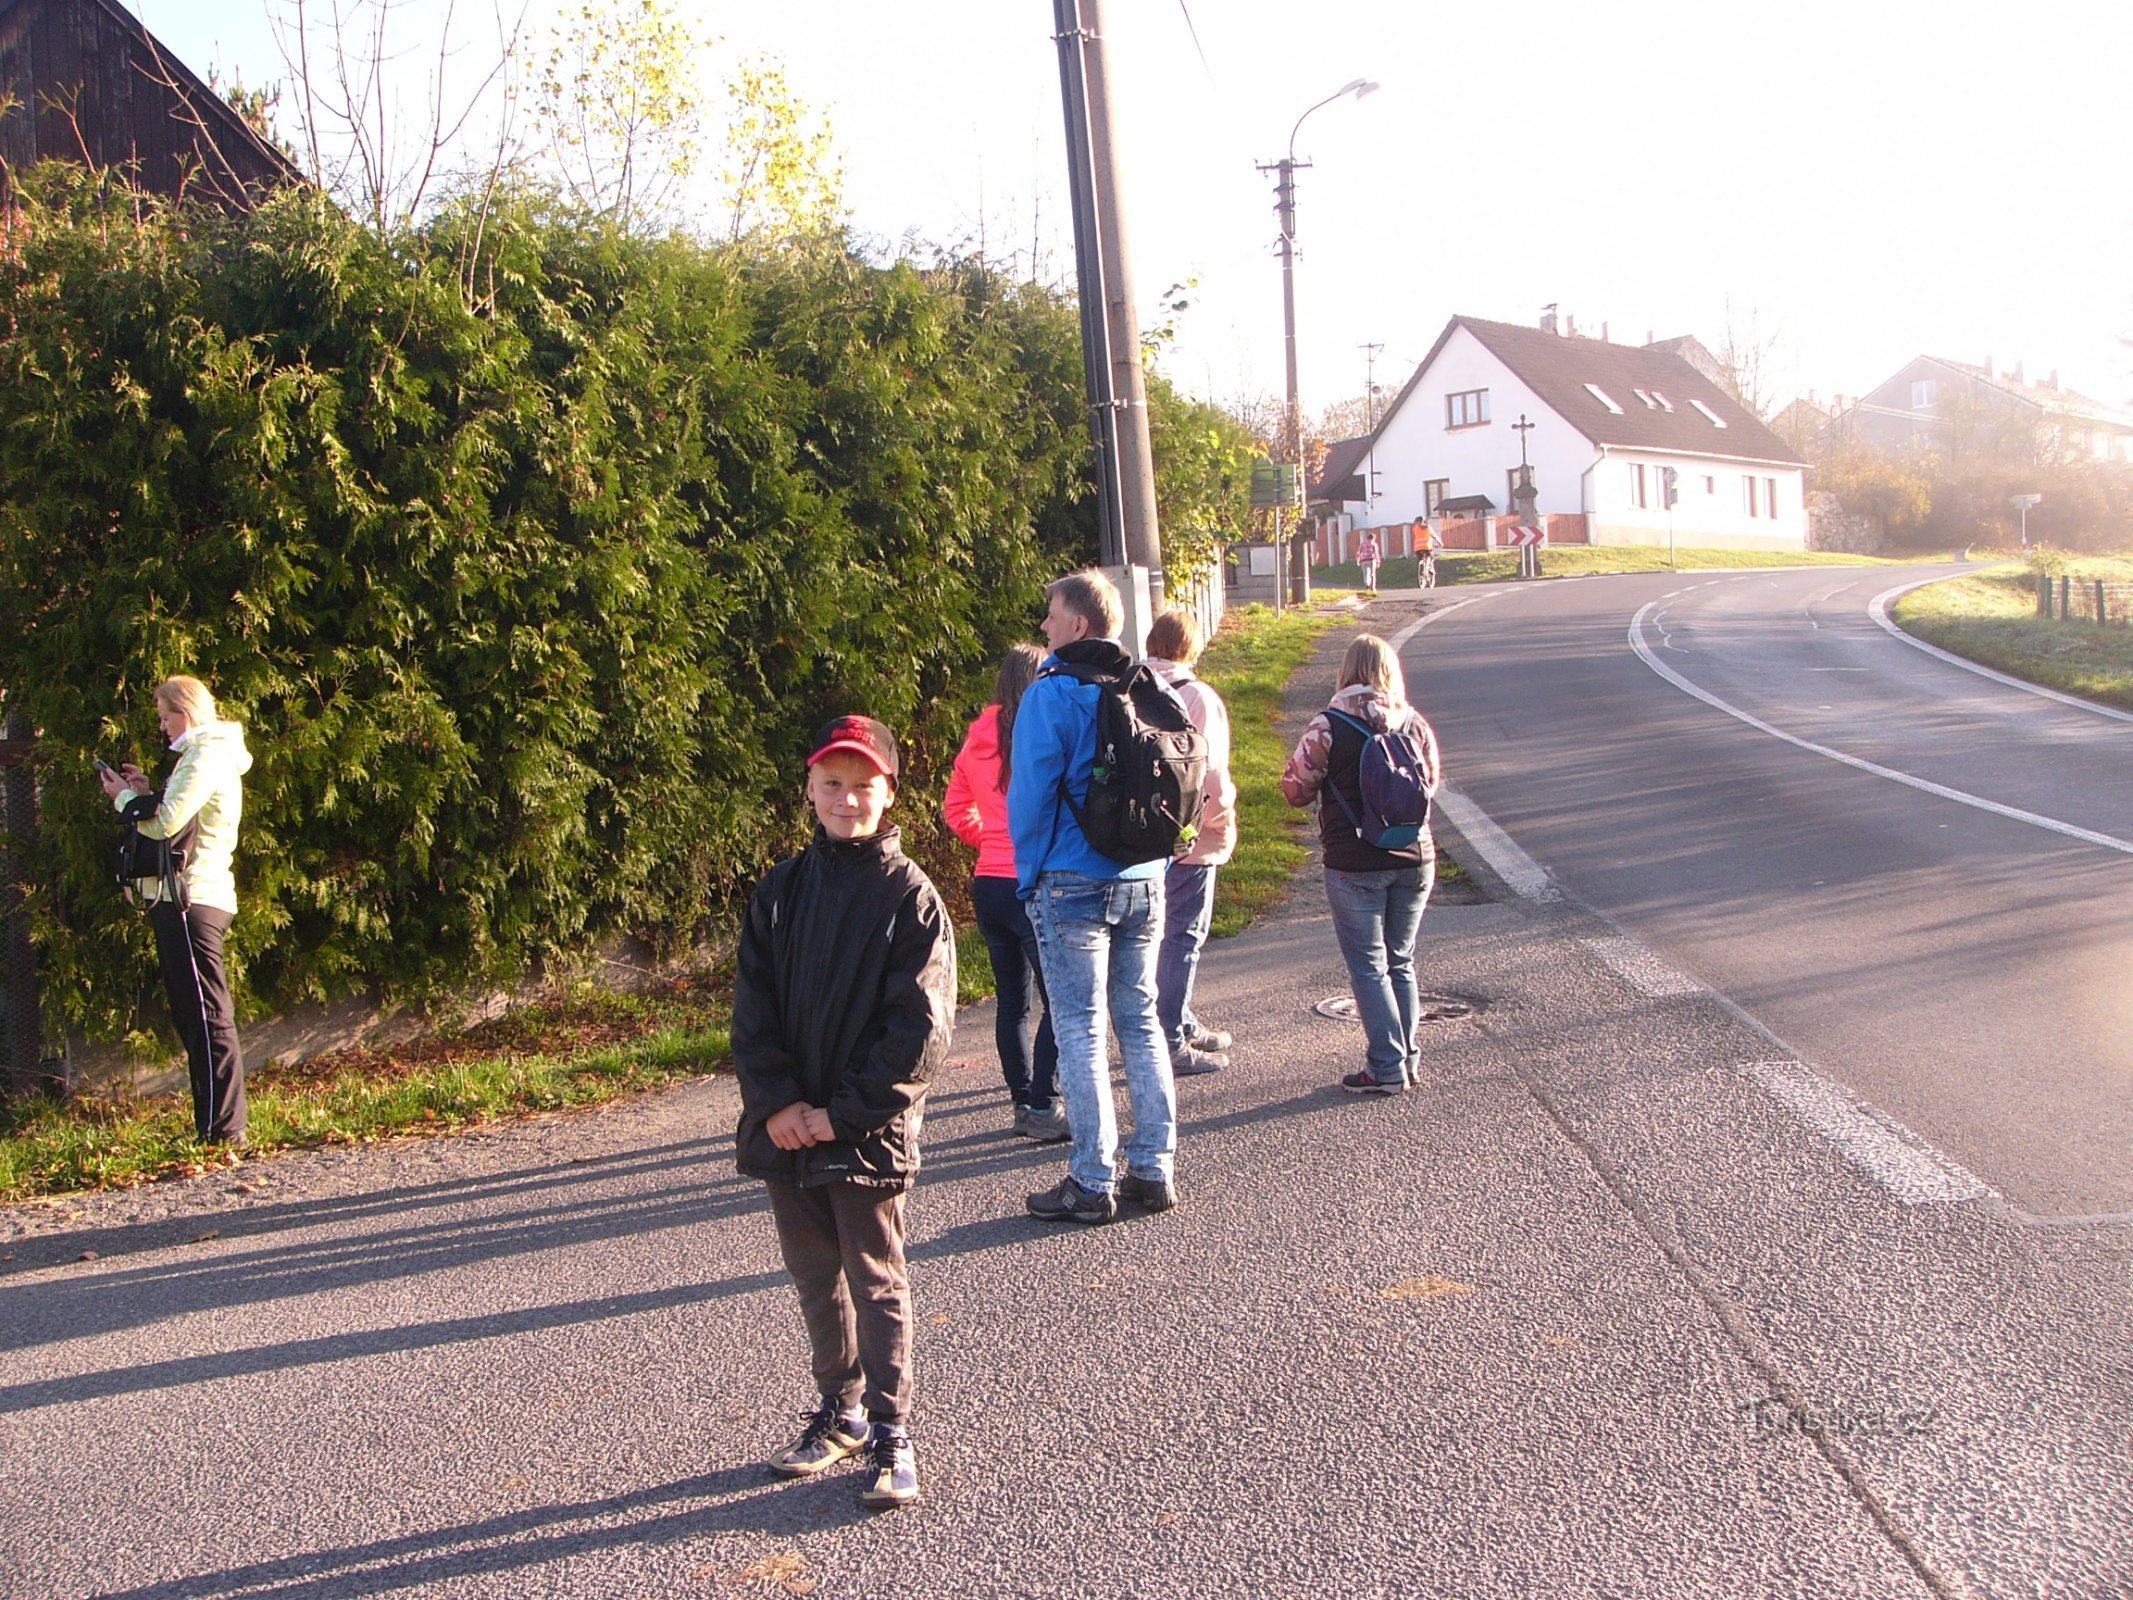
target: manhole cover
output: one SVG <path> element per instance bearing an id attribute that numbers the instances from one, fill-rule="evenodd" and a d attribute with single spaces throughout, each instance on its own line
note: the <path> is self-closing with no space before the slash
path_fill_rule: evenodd
<path id="1" fill-rule="evenodd" d="M 1479 1008 L 1477 1001 L 1455 996 L 1424 994 L 1419 996 L 1420 1004 L 1419 1022 L 1425 1023 L 1460 1019 L 1471 1015 Z M 1316 1014 L 1336 1020 L 1357 1020 L 1357 1006 L 1351 994 L 1343 994 L 1325 998 L 1313 1005 L 1312 1009 Z"/>

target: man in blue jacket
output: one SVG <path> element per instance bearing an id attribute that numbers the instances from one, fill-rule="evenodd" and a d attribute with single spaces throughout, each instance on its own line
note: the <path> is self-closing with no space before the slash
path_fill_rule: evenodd
<path id="1" fill-rule="evenodd" d="M 1058 1082 L 1073 1135 L 1068 1173 L 1056 1187 L 1028 1197 L 1029 1212 L 1044 1220 L 1109 1223 L 1121 1198 L 1158 1212 L 1176 1204 L 1173 1176 L 1176 1125 L 1174 1081 L 1158 1020 L 1155 968 L 1163 921 L 1163 860 L 1124 866 L 1095 850 L 1077 822 L 1074 807 L 1084 804 L 1095 759 L 1098 685 L 1050 668 L 1070 666 L 1123 675 L 1132 663 L 1119 641 L 1124 616 L 1116 588 L 1100 571 L 1085 569 L 1052 582 L 1043 629 L 1053 653 L 1019 705 L 1014 725 L 1007 808 L 1020 889 L 1035 929 L 1059 1057 Z M 1124 1148 L 1124 1172 L 1117 1171 L 1118 1137 L 1105 1044 L 1105 1010 L 1119 1037 L 1135 1126 Z"/>

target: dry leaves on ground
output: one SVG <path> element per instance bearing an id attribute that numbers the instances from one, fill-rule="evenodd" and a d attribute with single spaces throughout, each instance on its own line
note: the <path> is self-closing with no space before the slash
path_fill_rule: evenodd
<path id="1" fill-rule="evenodd" d="M 1381 1298 L 1395 1300 L 1414 1300 L 1473 1294 L 1473 1286 L 1437 1275 L 1431 1274 L 1417 1278 L 1405 1279 L 1388 1287 L 1381 1292 Z"/>
<path id="2" fill-rule="evenodd" d="M 751 1585 L 778 1590 L 788 1596 L 804 1596 L 813 1593 L 817 1586 L 817 1580 L 808 1574 L 806 1558 L 797 1551 L 784 1551 L 761 1558 L 737 1574 L 720 1580 L 728 1586 Z"/>

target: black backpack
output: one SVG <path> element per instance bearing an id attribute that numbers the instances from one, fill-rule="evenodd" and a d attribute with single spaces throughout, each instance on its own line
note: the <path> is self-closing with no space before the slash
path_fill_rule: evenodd
<path id="1" fill-rule="evenodd" d="M 1060 793 L 1092 848 L 1125 866 L 1170 858 L 1189 850 L 1197 834 L 1207 774 L 1206 737 L 1194 727 L 1178 694 L 1145 664 L 1132 665 L 1121 675 L 1091 664 L 1061 662 L 1040 676 L 1065 676 L 1097 686 L 1096 755 L 1084 804 L 1076 805 L 1063 778 Z"/>

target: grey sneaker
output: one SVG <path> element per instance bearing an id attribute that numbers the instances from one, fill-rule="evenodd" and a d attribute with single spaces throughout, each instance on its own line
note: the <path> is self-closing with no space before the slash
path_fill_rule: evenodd
<path id="1" fill-rule="evenodd" d="M 1118 1180 L 1116 1194 L 1117 1200 L 1137 1203 L 1150 1212 L 1166 1211 L 1177 1204 L 1176 1186 L 1169 1180 L 1144 1178 L 1128 1174 Z"/>
<path id="2" fill-rule="evenodd" d="M 1229 1063 L 1225 1056 L 1209 1053 L 1192 1046 L 1172 1057 L 1172 1069 L 1174 1076 L 1205 1075 L 1223 1070 Z"/>
<path id="3" fill-rule="evenodd" d="M 1026 1136 L 1029 1122 L 1030 1111 L 1026 1105 L 1017 1104 L 1013 1106 L 1011 1132 L 1012 1136 Z"/>
<path id="4" fill-rule="evenodd" d="M 1049 1221 L 1071 1221 L 1089 1224 L 1110 1223 L 1117 1215 L 1116 1199 L 1109 1193 L 1093 1193 L 1084 1189 L 1068 1174 L 1052 1189 L 1029 1195 L 1026 1208 L 1034 1217 Z"/>
<path id="5" fill-rule="evenodd" d="M 1232 1048 L 1233 1040 L 1229 1032 L 1198 1026 L 1188 1042 L 1193 1049 L 1216 1054 L 1226 1053 Z"/>
<path id="6" fill-rule="evenodd" d="M 860 1497 L 863 1505 L 871 1509 L 890 1509 L 908 1504 L 919 1498 L 920 1490 L 914 1450 L 909 1436 L 902 1428 L 887 1424 L 875 1424 L 868 1447 L 867 1478 Z"/>
<path id="7" fill-rule="evenodd" d="M 1068 1141 L 1072 1136 L 1063 1107 L 1055 1106 L 1044 1111 L 1025 1110 L 1020 1115 L 1016 1132 L 1021 1136 L 1041 1144 L 1056 1144 Z"/>
<path id="8" fill-rule="evenodd" d="M 770 1463 L 773 1471 L 785 1477 L 804 1477 L 815 1475 L 860 1451 L 868 1443 L 869 1427 L 864 1414 L 842 1412 L 835 1401 L 825 1397 L 817 1411 L 801 1414 L 807 1425 L 796 1441 Z"/>
<path id="9" fill-rule="evenodd" d="M 1402 1094 L 1407 1086 L 1404 1078 L 1388 1082 L 1378 1080 L 1367 1068 L 1342 1076 L 1339 1086 L 1349 1093 L 1394 1096 Z"/>

